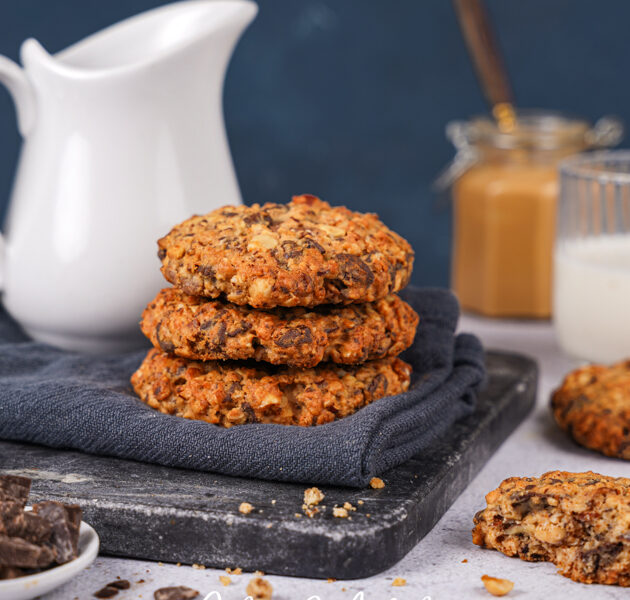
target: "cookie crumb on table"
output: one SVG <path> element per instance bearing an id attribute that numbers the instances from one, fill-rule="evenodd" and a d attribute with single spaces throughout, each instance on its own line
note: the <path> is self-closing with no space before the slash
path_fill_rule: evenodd
<path id="1" fill-rule="evenodd" d="M 252 512 L 254 508 L 250 503 L 246 502 L 242 502 L 239 506 L 239 512 L 243 514 L 248 514 Z"/>
<path id="2" fill-rule="evenodd" d="M 319 509 L 315 506 L 311 506 L 303 503 L 302 507 L 303 513 L 310 518 L 312 518 L 317 514 L 319 513 Z"/>
<path id="3" fill-rule="evenodd" d="M 229 586 L 232 582 L 231 578 L 229 576 L 225 575 L 220 575 L 219 578 L 220 583 L 224 586 Z"/>
<path id="4" fill-rule="evenodd" d="M 335 578 L 328 578 L 327 581 L 327 583 L 333 583 L 337 581 Z"/>
<path id="5" fill-rule="evenodd" d="M 193 569 L 200 570 L 205 570 L 205 565 L 194 563 L 193 562 L 192 567 Z"/>
<path id="6" fill-rule="evenodd" d="M 404 578 L 400 578 L 398 577 L 393 580 L 392 585 L 394 587 L 401 587 L 405 586 L 407 582 L 406 581 Z"/>
<path id="7" fill-rule="evenodd" d="M 264 579 L 256 577 L 249 582 L 246 589 L 247 594 L 253 598 L 253 600 L 270 600 L 272 597 L 272 593 L 273 589 L 270 583 Z"/>
<path id="8" fill-rule="evenodd" d="M 333 516 L 339 518 L 347 518 L 348 516 L 348 511 L 346 508 L 340 507 L 335 506 L 333 509 Z"/>
<path id="9" fill-rule="evenodd" d="M 232 568 L 228 568 L 230 567 L 226 568 L 226 572 L 231 575 L 240 575 L 242 574 L 242 570 L 240 567 Z"/>
<path id="10" fill-rule="evenodd" d="M 492 577 L 484 574 L 481 578 L 484 585 L 487 591 L 491 594 L 495 596 L 503 596 L 509 593 L 514 587 L 514 583 L 510 580 Z"/>
<path id="11" fill-rule="evenodd" d="M 348 511 L 355 511 L 357 510 L 355 506 L 354 506 L 349 502 L 345 501 L 343 507 L 344 508 Z"/>
<path id="12" fill-rule="evenodd" d="M 304 504 L 311 506 L 317 505 L 324 499 L 325 495 L 316 487 L 305 489 L 304 494 Z"/>
<path id="13" fill-rule="evenodd" d="M 374 489 L 381 489 L 385 487 L 385 483 L 382 479 L 377 477 L 373 477 L 370 481 L 369 485 Z"/>

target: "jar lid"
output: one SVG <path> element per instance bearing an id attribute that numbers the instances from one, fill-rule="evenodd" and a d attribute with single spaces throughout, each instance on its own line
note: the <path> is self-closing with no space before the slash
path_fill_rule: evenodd
<path id="1" fill-rule="evenodd" d="M 434 182 L 434 188 L 439 191 L 449 188 L 461 175 L 478 162 L 480 156 L 477 146 L 490 145 L 499 149 L 518 149 L 542 151 L 550 151 L 566 148 L 575 148 L 577 152 L 588 149 L 612 147 L 622 140 L 624 129 L 623 122 L 618 118 L 613 116 L 601 117 L 593 127 L 589 121 L 554 111 L 530 109 L 517 109 L 516 114 L 516 126 L 510 131 L 501 130 L 495 119 L 489 116 L 476 116 L 467 121 L 451 121 L 446 128 L 446 136 L 453 144 L 457 151 L 455 158 L 442 172 Z"/>

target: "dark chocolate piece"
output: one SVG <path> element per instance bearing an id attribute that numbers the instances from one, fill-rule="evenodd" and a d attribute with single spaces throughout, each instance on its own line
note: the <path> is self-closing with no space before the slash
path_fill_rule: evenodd
<path id="1" fill-rule="evenodd" d="M 112 587 L 119 590 L 125 590 L 130 588 L 131 583 L 127 580 L 118 579 L 109 583 L 108 583 L 106 587 Z"/>
<path id="2" fill-rule="evenodd" d="M 10 537 L 19 537 L 31 543 L 40 545 L 46 542 L 50 539 L 52 531 L 52 526 L 48 521 L 33 512 L 23 511 L 22 507 L 16 503 L 0 502 L 0 533 Z"/>
<path id="3" fill-rule="evenodd" d="M 0 501 L 12 501 L 16 502 L 22 506 L 22 508 L 26 505 L 27 499 L 30 492 L 31 480 L 24 477 L 9 475 L 0 475 Z"/>
<path id="4" fill-rule="evenodd" d="M 42 568 L 50 566 L 55 561 L 55 556 L 52 550 L 45 546 L 37 546 L 19 538 L 14 538 L 3 535 L 0 535 L 0 566 L 7 567 L 34 568 Z"/>
<path id="5" fill-rule="evenodd" d="M 111 598 L 117 595 L 119 591 L 117 588 L 108 585 L 94 593 L 93 596 L 100 599 L 106 599 Z"/>
<path id="6" fill-rule="evenodd" d="M 0 580 L 7 579 L 14 579 L 23 575 L 26 574 L 23 570 L 16 567 L 0 567 Z"/>
<path id="7" fill-rule="evenodd" d="M 199 596 L 199 592 L 190 588 L 183 586 L 177 586 L 175 587 L 167 587 L 158 589 L 154 593 L 154 600 L 191 600 Z"/>
<path id="8" fill-rule="evenodd" d="M 45 501 L 34 505 L 33 509 L 36 514 L 45 519 L 52 525 L 52 534 L 50 538 L 50 543 L 54 550 L 57 563 L 63 564 L 78 557 L 78 545 L 79 531 L 81 519 L 81 510 L 78 506 L 68 505 L 53 501 Z"/>

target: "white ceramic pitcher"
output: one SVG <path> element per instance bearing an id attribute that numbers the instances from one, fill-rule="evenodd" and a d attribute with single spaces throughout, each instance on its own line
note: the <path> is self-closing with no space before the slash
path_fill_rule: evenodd
<path id="1" fill-rule="evenodd" d="M 159 271 L 156 240 L 185 218 L 241 201 L 224 129 L 222 109 L 223 77 L 235 43 L 257 12 L 257 5 L 247 0 L 190 0 L 155 9 L 118 23 L 52 56 L 34 39 L 25 40 L 20 52 L 24 69 L 0 55 L 0 81 L 8 87 L 17 106 L 18 126 L 24 139 L 5 229 L 4 240 L 0 239 L 0 272 L 4 306 L 32 338 L 74 351 L 107 352 L 137 347 L 142 341 L 137 324 L 143 307 L 166 282 Z"/>

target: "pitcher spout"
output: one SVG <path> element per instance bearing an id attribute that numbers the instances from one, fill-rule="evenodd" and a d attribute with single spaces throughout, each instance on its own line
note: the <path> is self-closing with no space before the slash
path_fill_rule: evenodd
<path id="1" fill-rule="evenodd" d="M 235 43 L 242 32 L 257 14 L 258 6 L 252 0 L 185 0 L 150 10 L 111 26 L 51 56 L 34 40 L 28 40 L 23 46 L 23 62 L 28 67 L 27 60 L 43 63 L 58 74 L 73 78 L 90 78 L 128 73 L 137 73 L 138 69 L 165 62 L 209 40 L 222 38 L 224 45 L 229 45 L 229 38 Z"/>

